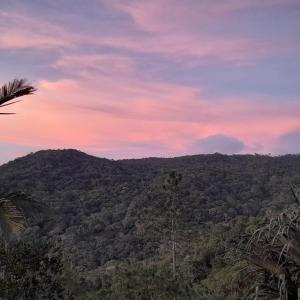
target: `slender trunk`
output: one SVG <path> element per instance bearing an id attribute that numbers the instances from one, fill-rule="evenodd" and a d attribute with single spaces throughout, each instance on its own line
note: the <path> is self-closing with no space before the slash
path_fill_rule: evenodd
<path id="1" fill-rule="evenodd" d="M 176 277 L 176 232 L 174 229 L 173 234 L 173 241 L 172 250 L 173 254 L 172 252 L 173 260 L 173 279 L 175 283 Z M 173 300 L 176 300 L 176 296 L 175 297 L 174 295 Z"/>
<path id="2" fill-rule="evenodd" d="M 172 258 L 172 263 L 171 261 L 172 267 L 173 283 L 174 291 L 173 289 L 174 294 L 177 288 L 176 287 L 176 278 L 177 280 L 176 265 L 177 261 L 176 260 L 177 237 L 177 213 L 178 191 L 178 185 L 180 182 L 182 177 L 179 173 L 179 175 L 174 171 L 173 171 L 169 174 L 169 178 L 165 181 L 164 189 L 166 189 L 168 194 L 169 199 L 168 200 L 171 225 L 170 232 L 170 237 L 169 237 L 171 242 L 170 249 L 170 255 Z M 176 300 L 176 295 L 172 299 Z"/>
<path id="3" fill-rule="evenodd" d="M 257 285 L 255 292 L 255 299 L 253 300 L 258 300 L 259 298 L 259 288 Z"/>
<path id="4" fill-rule="evenodd" d="M 174 215 L 172 215 L 172 227 L 171 231 L 172 239 L 172 266 L 173 278 L 175 281 L 176 277 L 176 240 L 174 219 Z"/>
<path id="5" fill-rule="evenodd" d="M 171 231 L 172 249 L 172 266 L 173 278 L 175 284 L 176 276 L 176 236 L 175 211 L 175 202 L 173 197 L 172 206 L 171 224 Z M 176 296 L 175 297 L 174 295 L 173 300 L 176 300 Z"/>

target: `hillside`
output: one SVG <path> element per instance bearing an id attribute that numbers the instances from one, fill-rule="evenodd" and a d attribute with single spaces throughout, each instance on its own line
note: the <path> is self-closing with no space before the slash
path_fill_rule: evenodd
<path id="1" fill-rule="evenodd" d="M 173 158 L 153 158 L 115 161 L 94 157 L 75 150 L 48 150 L 35 153 L 8 163 L 0 167 L 0 191 L 4 193 L 20 191 L 30 194 L 37 200 L 45 203 L 56 212 L 49 220 L 32 220 L 32 226 L 28 228 L 25 237 L 52 237 L 60 243 L 74 270 L 89 280 L 95 279 L 103 266 L 120 262 L 136 262 L 155 257 L 165 257 L 167 245 L 165 240 L 166 230 L 158 233 L 157 228 L 164 228 L 168 222 L 167 217 L 163 213 L 166 201 L 166 195 L 162 187 L 164 179 L 171 170 L 175 170 L 184 176 L 180 188 L 179 206 L 181 210 L 180 226 L 189 238 L 189 243 L 197 248 L 204 240 L 207 245 L 211 242 L 218 256 L 223 257 L 228 249 L 222 243 L 233 244 L 250 217 L 263 216 L 266 210 L 279 210 L 295 202 L 289 188 L 291 184 L 300 185 L 300 155 L 290 155 L 278 157 L 242 155 L 227 156 L 219 154 L 190 156 Z M 199 281 L 209 277 L 211 272 L 215 272 L 214 263 L 215 256 L 211 256 L 207 268 L 197 272 L 202 274 Z M 191 256 L 191 248 L 182 243 L 181 255 L 183 260 Z M 211 240 L 212 231 L 218 237 L 219 244 Z"/>

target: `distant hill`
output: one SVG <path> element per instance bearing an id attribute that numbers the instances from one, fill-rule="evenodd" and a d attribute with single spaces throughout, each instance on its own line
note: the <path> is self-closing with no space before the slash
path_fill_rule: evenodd
<path id="1" fill-rule="evenodd" d="M 151 226 L 157 224 L 163 227 L 168 220 L 162 215 L 160 208 L 164 206 L 167 197 L 162 187 L 164 179 L 171 170 L 175 170 L 184 176 L 180 189 L 179 205 L 183 211 L 181 221 L 186 232 L 197 232 L 202 227 L 211 224 L 228 224 L 236 218 L 263 215 L 266 210 L 278 210 L 295 202 L 290 191 L 291 184 L 300 185 L 300 155 L 289 155 L 278 157 L 255 155 L 236 155 L 230 156 L 218 154 L 188 156 L 173 158 L 155 158 L 120 160 L 115 161 L 91 156 L 75 150 L 47 150 L 31 154 L 0 166 L 0 192 L 5 193 L 19 191 L 31 194 L 36 200 L 44 202 L 56 212 L 50 221 L 32 221 L 32 226 L 27 231 L 27 236 L 46 237 L 53 237 L 60 240 L 66 253 L 79 272 L 90 272 L 100 268 L 109 262 L 129 260 L 133 262 L 160 254 L 162 242 L 151 230 Z"/>

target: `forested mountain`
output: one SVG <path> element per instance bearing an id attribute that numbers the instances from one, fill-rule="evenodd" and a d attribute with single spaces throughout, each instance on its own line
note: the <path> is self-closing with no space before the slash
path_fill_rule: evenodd
<path id="1" fill-rule="evenodd" d="M 83 299 L 114 299 L 135 299 L 131 294 L 110 298 L 111 289 L 118 293 L 118 282 L 130 278 L 135 290 L 143 288 L 134 276 L 139 272 L 141 279 L 148 272 L 157 272 L 156 268 L 161 268 L 159 274 L 165 278 L 169 277 L 169 232 L 168 197 L 163 187 L 166 176 L 173 170 L 183 175 L 178 191 L 178 216 L 176 225 L 178 229 L 178 267 L 196 295 L 198 299 L 235 299 L 229 297 L 227 275 L 231 281 L 230 275 L 239 263 L 235 259 L 234 250 L 245 234 L 253 229 L 266 213 L 271 214 L 293 204 L 295 200 L 291 192 L 291 185 L 300 186 L 300 155 L 290 155 L 275 157 L 256 155 L 236 155 L 230 156 L 218 154 L 189 156 L 173 158 L 153 158 L 117 161 L 94 157 L 75 150 L 47 150 L 28 155 L 8 163 L 0 167 L 0 193 L 7 194 L 14 192 L 25 193 L 33 198 L 46 204 L 49 208 L 49 213 L 37 219 L 32 219 L 24 234 L 24 239 L 53 240 L 61 249 L 68 269 L 85 288 Z M 69 282 L 70 288 L 76 290 L 74 282 Z M 193 299 L 191 295 L 177 299 Z M 109 277 L 107 284 L 103 283 L 105 276 Z M 168 299 L 168 296 L 161 295 L 159 299 Z"/>

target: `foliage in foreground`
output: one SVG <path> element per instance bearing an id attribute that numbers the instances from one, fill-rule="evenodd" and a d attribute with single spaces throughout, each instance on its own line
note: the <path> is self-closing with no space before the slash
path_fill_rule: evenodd
<path id="1" fill-rule="evenodd" d="M 69 300 L 74 299 L 64 287 L 63 270 L 64 270 L 63 266 L 62 259 L 59 253 L 52 253 L 53 247 L 50 251 L 50 244 L 41 242 L 32 244 L 19 242 L 9 246 L 10 247 L 1 247 L 0 258 L 1 277 L 0 280 L 0 299 L 11 300 L 30 300 L 34 299 L 39 300 L 47 300 L 51 299 L 56 300 Z"/>
<path id="2" fill-rule="evenodd" d="M 242 273 L 246 282 L 252 285 L 246 284 L 249 291 L 248 297 L 251 299 L 258 297 L 258 299 L 263 299 L 298 300 L 300 289 L 300 209 L 298 205 L 297 207 L 286 210 L 279 215 L 271 216 L 268 223 L 256 231 L 249 242 L 247 252 L 247 258 L 249 265 Z"/>

